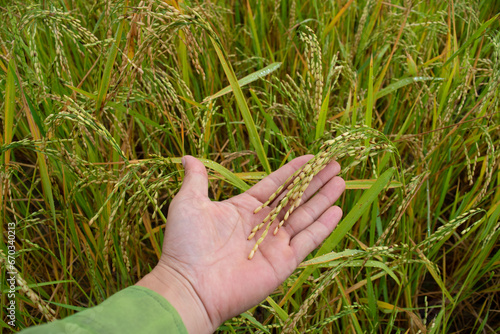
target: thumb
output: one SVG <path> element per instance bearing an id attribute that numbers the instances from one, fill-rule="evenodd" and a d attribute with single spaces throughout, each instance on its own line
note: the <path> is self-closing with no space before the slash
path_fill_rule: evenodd
<path id="1" fill-rule="evenodd" d="M 208 197 L 208 177 L 206 169 L 202 162 L 191 156 L 187 155 L 182 158 L 182 162 L 185 169 L 185 174 L 183 182 L 181 188 L 180 192 L 184 194 L 184 195 L 188 193 L 195 196 Z"/>

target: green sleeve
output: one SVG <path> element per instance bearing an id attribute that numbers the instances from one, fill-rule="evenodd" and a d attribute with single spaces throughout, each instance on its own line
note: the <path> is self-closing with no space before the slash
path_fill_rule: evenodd
<path id="1" fill-rule="evenodd" d="M 79 334 L 112 333 L 124 334 L 129 333 L 137 334 L 142 333 L 187 333 L 187 330 L 175 308 L 163 297 L 152 290 L 139 286 L 131 286 L 115 294 L 99 305 L 80 312 L 60 320 L 39 326 L 31 327 L 22 331 L 21 334 L 41 334 L 70 333 Z"/>

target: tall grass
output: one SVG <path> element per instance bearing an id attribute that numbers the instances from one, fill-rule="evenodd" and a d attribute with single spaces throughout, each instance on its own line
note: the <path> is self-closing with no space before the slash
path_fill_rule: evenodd
<path id="1" fill-rule="evenodd" d="M 210 171 L 210 197 L 220 201 L 236 194 L 298 155 L 321 152 L 323 143 L 344 133 L 365 135 L 340 159 L 348 189 L 339 201 L 346 218 L 329 238 L 277 291 L 255 308 L 224 323 L 220 333 L 274 332 L 399 333 L 495 332 L 500 330 L 500 278 L 499 103 L 500 65 L 499 2 L 483 0 L 425 1 L 338 0 L 326 1 L 287 0 L 212 1 L 39 1 L 0 0 L 0 105 L 2 125 L 0 171 L 2 307 L 0 325 L 7 330 L 6 313 L 7 223 L 16 222 L 18 288 L 16 292 L 18 329 L 63 317 L 98 303 L 144 276 L 160 257 L 165 213 L 183 178 L 180 157 L 188 153 L 201 158 Z M 384 138 L 388 145 L 372 150 L 372 137 Z"/>

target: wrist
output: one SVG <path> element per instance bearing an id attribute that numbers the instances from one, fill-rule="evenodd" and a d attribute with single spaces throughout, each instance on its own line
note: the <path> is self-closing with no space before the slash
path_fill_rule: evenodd
<path id="1" fill-rule="evenodd" d="M 151 289 L 161 295 L 176 309 L 189 333 L 212 333 L 216 328 L 211 322 L 206 309 L 191 283 L 175 270 L 165 265 L 159 264 L 147 275 L 135 284 L 141 286 Z"/>

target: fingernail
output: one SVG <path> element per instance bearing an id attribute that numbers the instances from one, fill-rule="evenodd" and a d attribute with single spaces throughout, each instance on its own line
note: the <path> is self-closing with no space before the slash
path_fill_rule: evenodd
<path id="1" fill-rule="evenodd" d="M 184 168 L 185 166 L 185 157 L 183 157 L 181 158 L 181 162 L 183 166 Z"/>

